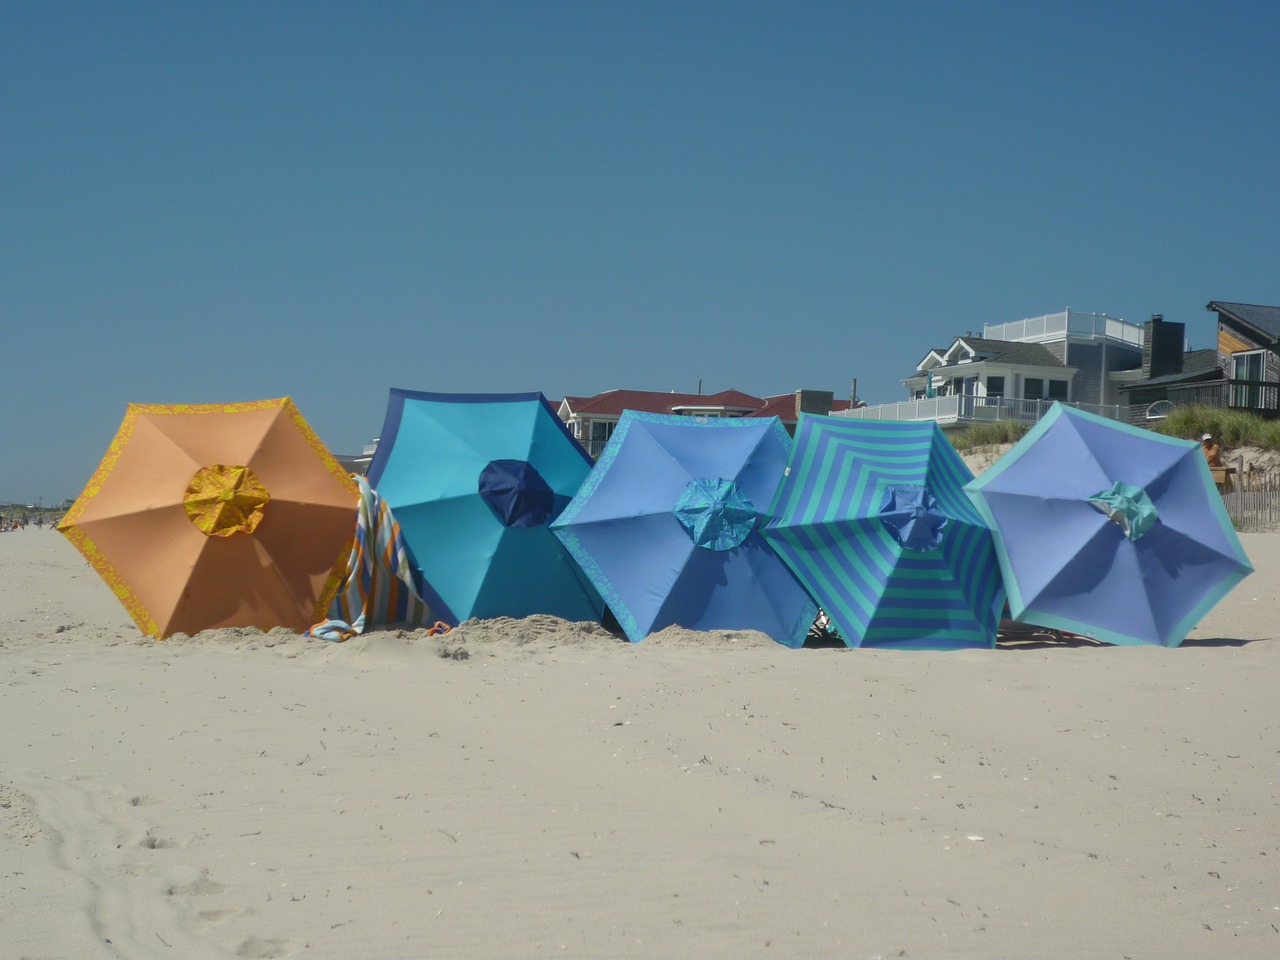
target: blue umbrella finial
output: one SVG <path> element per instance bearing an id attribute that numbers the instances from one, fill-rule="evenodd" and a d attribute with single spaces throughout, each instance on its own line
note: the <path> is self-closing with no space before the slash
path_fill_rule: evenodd
<path id="1" fill-rule="evenodd" d="M 505 526 L 519 528 L 540 526 L 554 519 L 555 493 L 532 464 L 522 460 L 503 459 L 491 461 L 481 471 L 478 483 L 479 494 Z"/>
<path id="2" fill-rule="evenodd" d="M 1090 505 L 1107 515 L 1108 519 L 1119 526 L 1130 541 L 1136 541 L 1149 531 L 1159 518 L 1157 509 L 1151 499 L 1142 488 L 1117 481 L 1112 487 L 1087 499 Z"/>
<path id="3" fill-rule="evenodd" d="M 735 482 L 722 478 L 704 479 L 690 480 L 677 501 L 673 512 L 696 546 L 712 550 L 729 550 L 741 544 L 755 527 L 758 515 L 752 503 Z"/>
<path id="4" fill-rule="evenodd" d="M 938 549 L 941 545 L 948 518 L 937 508 L 937 500 L 923 486 L 912 484 L 890 485 L 879 515 L 884 525 L 904 549 L 920 552 L 926 552 Z"/>

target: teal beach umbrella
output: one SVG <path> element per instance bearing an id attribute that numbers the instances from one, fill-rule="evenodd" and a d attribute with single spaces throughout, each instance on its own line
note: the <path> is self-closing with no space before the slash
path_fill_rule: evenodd
<path id="1" fill-rule="evenodd" d="M 992 534 L 962 489 L 973 476 L 936 424 L 852 419 L 801 414 L 787 471 L 769 512 L 774 516 L 762 532 L 826 613 L 848 645 L 935 649 L 994 646 L 1004 597 Z"/>
<path id="2" fill-rule="evenodd" d="M 1175 647 L 1218 601 L 1253 569 L 1234 530 L 1198 443 L 1173 438 L 1058 404 L 990 469 L 965 489 L 994 531 L 1012 618 L 1121 645 L 1156 644 Z"/>
<path id="3" fill-rule="evenodd" d="M 590 472 L 593 463 L 541 394 L 441 394 L 392 389 L 380 442 L 368 472 L 369 481 L 392 510 L 420 578 L 423 597 L 442 620 L 454 624 L 469 618 L 518 617 L 546 613 L 573 621 L 599 620 L 604 603 L 548 526 L 558 517 Z"/>

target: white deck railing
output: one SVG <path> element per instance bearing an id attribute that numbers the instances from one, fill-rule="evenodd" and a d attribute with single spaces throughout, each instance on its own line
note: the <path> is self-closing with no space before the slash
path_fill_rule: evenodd
<path id="1" fill-rule="evenodd" d="M 1102 313 L 1084 313 L 1068 309 L 1063 312 L 999 324 L 985 324 L 982 335 L 986 339 L 1014 342 L 1038 342 L 1061 339 L 1068 335 L 1092 339 L 1107 338 L 1141 347 L 1143 343 L 1143 327 Z"/>
<path id="2" fill-rule="evenodd" d="M 850 418 L 901 421 L 934 421 L 944 425 L 1005 421 L 1034 423 L 1044 416 L 1056 401 L 1021 400 L 996 397 L 958 396 L 946 396 L 890 403 L 838 412 L 832 415 Z M 1065 405 L 1123 422 L 1127 417 L 1127 407 L 1120 405 L 1102 405 L 1071 402 Z"/>

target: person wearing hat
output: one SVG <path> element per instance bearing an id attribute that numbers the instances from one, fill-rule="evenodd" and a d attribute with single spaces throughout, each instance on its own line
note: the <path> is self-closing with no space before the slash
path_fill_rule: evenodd
<path id="1" fill-rule="evenodd" d="M 1221 456 L 1221 449 L 1210 433 L 1204 433 L 1201 439 L 1202 450 L 1208 464 L 1212 468 L 1222 467 Z"/>

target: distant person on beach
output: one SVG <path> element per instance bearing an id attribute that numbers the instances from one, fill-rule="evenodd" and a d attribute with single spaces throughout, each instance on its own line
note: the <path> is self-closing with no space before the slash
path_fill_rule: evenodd
<path id="1" fill-rule="evenodd" d="M 1205 433 L 1201 439 L 1202 450 L 1208 464 L 1212 468 L 1217 468 L 1222 467 L 1221 456 L 1221 449 L 1219 445 L 1209 433 Z"/>

